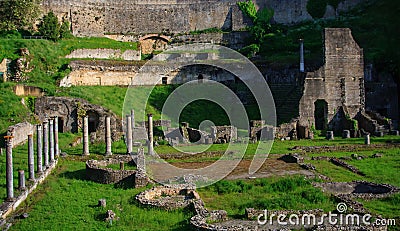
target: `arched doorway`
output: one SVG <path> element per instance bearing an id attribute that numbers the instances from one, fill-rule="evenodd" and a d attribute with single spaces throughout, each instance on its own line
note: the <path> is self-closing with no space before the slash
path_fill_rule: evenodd
<path id="1" fill-rule="evenodd" d="M 99 116 L 97 112 L 93 111 L 88 111 L 87 113 L 88 119 L 89 133 L 96 132 L 99 124 Z"/>
<path id="2" fill-rule="evenodd" d="M 327 129 L 327 125 L 328 121 L 327 122 L 328 114 L 328 105 L 326 101 L 321 99 L 319 99 L 314 102 L 314 106 L 315 110 L 314 111 L 315 129 L 319 130 L 323 130 Z"/>

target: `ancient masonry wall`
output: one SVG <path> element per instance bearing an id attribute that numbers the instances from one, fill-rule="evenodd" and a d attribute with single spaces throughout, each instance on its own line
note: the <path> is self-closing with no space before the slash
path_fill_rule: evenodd
<path id="1" fill-rule="evenodd" d="M 7 129 L 7 136 L 13 136 L 13 147 L 18 146 L 18 145 L 26 142 L 28 138 L 27 134 L 34 134 L 35 130 L 35 126 L 31 124 L 28 122 L 22 122 L 24 123 L 19 123 L 15 125 L 11 126 Z"/>
<path id="2" fill-rule="evenodd" d="M 95 61 L 81 60 L 79 61 L 71 61 L 70 66 L 72 70 L 68 76 L 61 80 L 60 86 L 65 87 L 81 85 L 101 85 L 105 86 L 109 85 L 113 86 L 117 85 L 122 86 L 126 86 L 130 85 L 137 74 L 142 64 L 137 62 L 127 63 L 125 62 L 121 63 L 115 62 Z M 212 80 L 220 82 L 231 81 L 231 82 L 235 81 L 235 76 L 227 71 L 212 66 L 202 65 L 193 65 L 173 70 L 164 76 L 165 81 L 164 84 L 178 84 L 200 79 L 199 78 Z M 160 65 L 146 65 L 146 71 L 149 73 L 156 73 L 163 69 L 163 65 L 161 62 Z M 140 82 L 144 85 L 149 85 L 153 84 L 153 79 L 149 78 L 146 82 Z M 160 84 L 162 84 L 162 77 L 160 77 Z"/>
<path id="3" fill-rule="evenodd" d="M 81 127 L 81 118 L 83 114 L 88 115 L 89 125 L 89 130 L 92 141 L 103 141 L 105 136 L 105 117 L 111 117 L 111 124 L 112 138 L 114 141 L 120 139 L 122 129 L 121 120 L 111 111 L 100 106 L 91 104 L 85 100 L 76 98 L 60 97 L 41 97 L 36 99 L 35 106 L 35 114 L 38 115 L 39 119 L 43 121 L 46 117 L 46 115 L 58 116 L 59 131 L 62 132 L 68 132 L 66 131 L 77 132 Z"/>
<path id="4" fill-rule="evenodd" d="M 112 49 L 77 49 L 70 53 L 72 54 L 67 55 L 66 58 L 74 58 L 83 59 L 87 58 L 100 59 L 114 59 L 133 60 L 141 60 L 141 55 L 140 51 L 132 50 L 127 50 L 123 52 L 121 50 L 117 49 L 118 50 Z"/>
<path id="5" fill-rule="evenodd" d="M 319 99 L 327 101 L 327 122 L 331 121 L 341 106 L 345 107 L 350 117 L 354 118 L 359 111 L 364 109 L 364 72 L 363 51 L 356 43 L 352 36 L 350 28 L 325 28 L 325 65 L 318 70 L 314 72 L 307 73 L 304 85 L 304 94 L 300 101 L 300 120 L 301 124 L 310 126 L 315 125 L 315 120 L 314 115 L 315 107 L 314 103 Z"/>
<path id="6" fill-rule="evenodd" d="M 45 12 L 52 11 L 56 13 L 60 20 L 67 20 L 71 22 L 73 34 L 79 36 L 101 36 L 105 34 L 140 34 L 170 32 L 175 33 L 180 33 L 216 27 L 217 28 L 233 30 L 240 30 L 250 23 L 237 6 L 238 0 L 225 0 L 221 1 L 211 0 L 124 0 L 118 1 L 104 0 L 42 0 L 42 6 Z M 278 23 L 289 24 L 312 19 L 306 9 L 307 0 L 255 0 L 256 4 L 258 8 L 268 7 L 273 9 L 275 13 L 273 20 Z M 339 5 L 339 11 L 347 10 L 364 0 L 346 0 Z"/>

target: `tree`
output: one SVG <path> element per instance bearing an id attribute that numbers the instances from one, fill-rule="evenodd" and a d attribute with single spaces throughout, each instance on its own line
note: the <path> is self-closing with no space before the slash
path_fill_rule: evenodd
<path id="1" fill-rule="evenodd" d="M 60 37 L 60 25 L 58 21 L 58 19 L 53 12 L 49 12 L 48 14 L 44 16 L 42 20 L 38 26 L 38 29 L 41 35 L 46 37 L 51 40 L 55 41 L 59 39 Z"/>
<path id="2" fill-rule="evenodd" d="M 32 30 L 34 23 L 40 14 L 40 0 L 0 0 L 0 30 L 18 30 L 25 29 Z"/>
<path id="3" fill-rule="evenodd" d="M 317 18 L 321 18 L 324 16 L 326 9 L 327 5 L 327 1 L 325 0 L 309 0 L 306 5 L 307 11 L 314 19 Z"/>
<path id="4" fill-rule="evenodd" d="M 60 30 L 60 38 L 62 39 L 67 38 L 71 38 L 72 36 L 70 29 L 70 25 L 68 21 L 64 21 L 61 25 Z"/>

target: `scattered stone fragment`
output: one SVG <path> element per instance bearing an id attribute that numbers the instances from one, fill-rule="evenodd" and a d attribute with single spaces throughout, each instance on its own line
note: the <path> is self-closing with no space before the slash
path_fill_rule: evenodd
<path id="1" fill-rule="evenodd" d="M 116 217 L 116 214 L 111 210 L 107 210 L 106 215 L 105 221 L 114 221 L 119 220 L 119 217 Z"/>
<path id="2" fill-rule="evenodd" d="M 98 207 L 104 207 L 105 209 L 106 205 L 106 199 L 99 199 L 98 203 Z"/>
<path id="3" fill-rule="evenodd" d="M 383 156 L 384 155 L 380 153 L 376 153 L 372 155 L 372 158 L 382 158 Z"/>
<path id="4" fill-rule="evenodd" d="M 20 215 L 19 218 L 21 219 L 25 219 L 29 217 L 29 214 L 28 213 L 24 213 Z"/>

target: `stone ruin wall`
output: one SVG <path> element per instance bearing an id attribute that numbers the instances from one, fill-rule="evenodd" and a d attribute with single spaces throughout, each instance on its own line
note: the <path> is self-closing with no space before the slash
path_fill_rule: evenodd
<path id="1" fill-rule="evenodd" d="M 60 86 L 64 87 L 77 86 L 93 86 L 97 85 L 108 86 L 126 86 L 130 85 L 142 66 L 142 62 L 115 62 L 84 60 L 77 61 L 71 61 L 70 66 L 72 70 L 68 76 L 61 80 Z M 216 67 L 205 65 L 190 65 L 170 72 L 164 76 L 166 79 L 166 84 L 179 84 L 199 79 L 199 75 L 204 79 L 214 80 L 220 82 L 234 82 L 236 77 L 232 74 L 226 71 Z M 163 65 L 146 65 L 146 71 L 149 73 L 164 73 L 163 69 Z M 149 78 L 147 82 L 141 82 L 142 85 L 152 85 L 154 80 L 155 79 Z M 160 80 L 163 80 L 160 75 Z"/>
<path id="2" fill-rule="evenodd" d="M 134 162 L 133 157 L 129 155 L 120 155 L 118 156 L 114 156 L 111 158 L 104 160 L 88 160 L 86 163 L 86 175 L 87 179 L 96 182 L 103 184 L 111 184 L 118 183 L 125 180 L 133 180 L 137 172 L 136 170 L 117 170 L 106 167 L 111 164 L 129 163 Z"/>
<path id="3" fill-rule="evenodd" d="M 307 73 L 305 80 L 303 96 L 300 101 L 300 124 L 311 127 L 315 122 L 314 113 L 315 109 L 314 102 L 320 99 L 326 101 L 327 105 L 327 119 L 328 123 L 333 119 L 341 106 L 345 106 L 350 117 L 354 118 L 359 111 L 364 110 L 364 72 L 363 51 L 356 43 L 352 36 L 350 28 L 325 28 L 325 43 L 324 47 L 325 53 L 325 65 L 316 71 Z"/>
<path id="4" fill-rule="evenodd" d="M 236 31 L 244 28 L 249 24 L 249 20 L 242 13 L 237 6 L 238 0 L 226 0 L 222 1 L 208 0 L 199 0 L 195 1 L 185 0 L 124 0 L 120 1 L 82 0 L 43 0 L 42 5 L 44 12 L 53 11 L 61 19 L 71 21 L 73 34 L 79 36 L 102 36 L 106 34 L 137 34 L 160 33 L 165 32 L 180 33 L 216 27 Z M 256 4 L 258 8 L 268 7 L 274 9 L 275 12 L 273 20 L 279 23 L 288 24 L 297 23 L 311 18 L 306 9 L 307 0 L 255 0 Z M 346 0 L 339 5 L 339 11 L 344 11 L 350 9 L 355 5 L 366 0 Z"/>
<path id="5" fill-rule="evenodd" d="M 127 50 L 123 52 L 121 50 L 117 49 L 104 49 L 100 48 L 102 49 L 79 49 L 75 50 L 68 55 L 67 54 L 66 58 L 81 59 L 90 59 L 88 58 L 97 59 L 121 59 L 130 61 L 134 60 L 139 61 L 137 60 L 141 60 L 141 55 L 140 51 L 132 50 Z"/>
<path id="6" fill-rule="evenodd" d="M 60 132 L 78 132 L 82 125 L 82 119 L 78 116 L 80 110 L 82 110 L 88 114 L 89 118 L 89 131 L 93 126 L 93 130 L 90 134 L 93 141 L 103 141 L 105 136 L 105 117 L 108 116 L 111 118 L 111 124 L 112 140 L 116 141 L 121 137 L 122 129 L 121 120 L 111 111 L 100 106 L 91 104 L 87 101 L 79 98 L 57 97 L 41 97 L 36 99 L 35 106 L 35 114 L 43 121 L 46 117 L 46 115 L 57 116 L 59 120 Z"/>
<path id="7" fill-rule="evenodd" d="M 7 136 L 13 136 L 13 140 L 12 138 L 13 143 L 13 147 L 16 147 L 17 145 L 25 143 L 27 141 L 28 137 L 27 135 L 36 133 L 35 132 L 35 126 L 28 122 L 24 122 L 8 127 L 7 132 Z"/>

